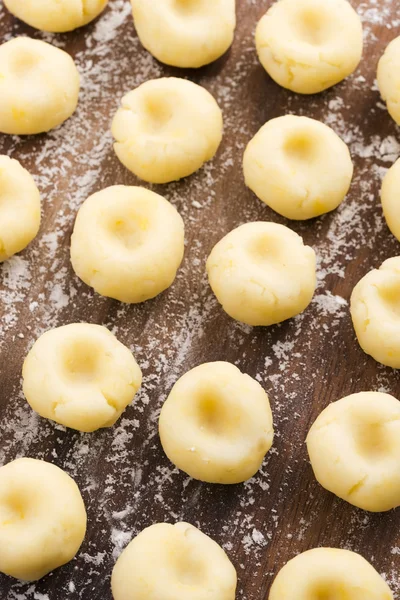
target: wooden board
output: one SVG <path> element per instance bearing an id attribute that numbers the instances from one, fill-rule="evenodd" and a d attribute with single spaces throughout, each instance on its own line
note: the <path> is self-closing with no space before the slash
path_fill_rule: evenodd
<path id="1" fill-rule="evenodd" d="M 27 250 L 1 266 L 0 285 L 1 342 L 0 379 L 0 465 L 22 455 L 52 461 L 74 476 L 83 491 L 89 518 L 88 534 L 75 561 L 34 585 L 23 585 L 0 576 L 0 600 L 112 599 L 108 580 L 118 553 L 139 530 L 157 521 L 186 520 L 196 525 L 224 546 L 239 572 L 238 599 L 263 600 L 278 569 L 297 553 L 319 545 L 349 548 L 361 553 L 389 578 L 394 591 L 400 591 L 400 512 L 371 515 L 340 501 L 317 485 L 308 462 L 304 441 L 311 422 L 328 403 L 350 393 L 365 390 L 386 390 L 400 397 L 399 375 L 364 355 L 355 340 L 347 305 L 353 286 L 368 270 L 399 252 L 399 245 L 385 226 L 379 201 L 380 177 L 400 153 L 400 133 L 383 106 L 374 83 L 377 61 L 388 41 L 400 33 L 400 8 L 397 0 L 353 0 L 364 20 L 366 44 L 363 63 L 351 78 L 320 96 L 302 97 L 283 90 L 271 81 L 257 61 L 253 41 L 254 25 L 270 4 L 271 0 L 237 0 L 238 26 L 232 51 L 211 66 L 192 73 L 161 66 L 143 50 L 135 33 L 127 0 L 110 0 L 109 8 L 93 25 L 66 35 L 45 35 L 21 24 L 0 7 L 1 40 L 24 34 L 55 43 L 74 56 L 84 79 L 78 111 L 64 126 L 46 135 L 26 138 L 0 136 L 0 151 L 19 159 L 35 176 L 43 197 L 43 222 L 39 236 Z M 155 187 L 179 209 L 186 224 L 186 254 L 174 287 L 154 300 L 138 306 L 127 306 L 95 295 L 73 275 L 69 260 L 69 241 L 77 208 L 89 194 L 112 184 L 139 183 L 118 161 L 111 146 L 110 121 L 123 93 L 148 79 L 164 75 L 186 76 L 208 88 L 218 100 L 225 115 L 225 135 L 219 154 L 208 166 L 180 183 Z M 270 395 L 276 430 L 275 444 L 258 475 L 246 484 L 226 487 L 195 482 L 171 466 L 161 448 L 156 431 L 159 408 L 177 377 L 199 363 L 220 359 L 231 361 L 260 381 Z M 142 393 L 114 428 L 85 436 L 34 416 L 22 396 L 20 379 L 23 359 L 34 340 L 46 329 L 78 320 L 107 325 L 134 351 L 145 375 Z M 252 329 L 235 322 L 224 314 L 209 289 L 205 274 L 205 260 L 214 243 L 238 224 L 256 219 L 287 223 L 315 248 L 319 258 L 319 286 L 311 307 L 300 317 L 276 327 Z M 267 208 L 244 186 L 241 165 L 244 146 L 266 120 L 289 112 L 311 116 L 330 124 L 349 143 L 356 167 L 351 193 L 338 211 L 307 223 L 287 222 Z"/>

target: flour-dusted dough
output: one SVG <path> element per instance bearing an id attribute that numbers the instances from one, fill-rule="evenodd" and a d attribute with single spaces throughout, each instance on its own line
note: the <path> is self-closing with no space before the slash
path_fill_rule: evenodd
<path id="1" fill-rule="evenodd" d="M 33 178 L 28 171 L 21 166 L 19 162 L 4 155 L 0 155 L 0 263 L 26 247 L 37 235 L 40 225 L 41 208 L 40 195 Z"/>
<path id="2" fill-rule="evenodd" d="M 392 40 L 387 47 L 379 62 L 377 74 L 378 85 L 382 98 L 386 102 L 389 113 L 396 123 L 400 125 L 400 36 Z"/>
<path id="3" fill-rule="evenodd" d="M 162 62 L 176 67 L 187 68 L 198 68 L 215 60 L 225 53 L 232 44 L 236 22 L 235 9 L 235 0 L 159 0 L 155 1 L 143 0 L 131 0 L 134 21 L 137 33 L 142 44 L 155 58 Z"/>
<path id="4" fill-rule="evenodd" d="M 66 52 L 45 42 L 24 37 L 18 37 L 0 45 L 0 133 L 24 135 L 46 132 L 62 123 L 72 115 L 76 108 L 78 100 L 80 80 L 78 71 L 73 60 Z"/>
<path id="5" fill-rule="evenodd" d="M 235 366 L 227 362 L 214 362 L 201 365 L 189 371 L 177 381 L 162 408 L 159 423 L 159 429 L 162 445 L 166 454 L 175 465 L 193 478 L 212 483 L 234 484 L 247 480 L 257 472 L 261 465 L 265 455 L 272 445 L 273 435 L 272 416 L 268 396 L 259 383 L 248 375 L 243 373 Z"/>
<path id="6" fill-rule="evenodd" d="M 348 192 L 353 174 L 353 166 L 349 151 L 346 145 L 332 129 L 319 121 L 305 117 L 289 115 L 270 120 L 262 127 L 249 143 L 244 154 L 243 165 L 246 185 L 266 204 L 278 213 L 290 219 L 303 220 L 313 218 L 337 208 Z"/>
<path id="7" fill-rule="evenodd" d="M 390 169 L 389 169 L 384 178 L 381 191 L 381 201 L 384 214 L 388 227 L 394 236 L 400 241 L 400 159 L 398 159 Z"/>
<path id="8" fill-rule="evenodd" d="M 183 257 L 184 249 L 184 227 L 182 219 L 176 209 L 163 197 L 153 192 L 140 187 L 118 185 L 107 188 L 90 196 L 84 203 L 78 213 L 71 241 L 71 261 L 76 274 L 88 285 L 92 287 L 100 294 L 128 303 L 139 303 L 154 297 L 172 285 Z"/>
<path id="9" fill-rule="evenodd" d="M 206 89 L 188 80 L 170 77 L 147 81 L 124 96 L 112 124 L 112 132 L 115 139 L 114 149 L 120 161 L 139 178 L 152 183 L 165 183 L 185 177 L 193 173 L 214 156 L 221 142 L 223 125 L 222 113 L 216 101 Z"/>
<path id="10" fill-rule="evenodd" d="M 387 511 L 400 505 L 400 402 L 389 394 L 376 392 L 363 392 L 351 395 L 329 405 L 319 416 L 310 429 L 307 439 L 307 448 L 316 478 L 323 487 L 350 503 L 365 510 L 376 512 Z"/>
<path id="11" fill-rule="evenodd" d="M 273 5 L 259 22 L 256 32 L 256 45 L 260 61 L 267 72 L 278 84 L 295 92 L 305 94 L 318 93 L 340 82 L 356 69 L 361 59 L 363 46 L 363 36 L 361 20 L 347 0 L 280 0 Z"/>
<path id="12" fill-rule="evenodd" d="M 180 522 L 175 524 L 159 523 L 146 528 L 128 545 L 119 558 L 112 573 L 112 591 L 114 600 L 234 600 L 237 580 L 236 570 L 221 547 L 198 529 L 187 523 Z"/>
<path id="13" fill-rule="evenodd" d="M 49 331 L 39 337 L 26 357 L 23 368 L 23 391 L 30 406 L 43 417 L 50 419 L 65 426 L 85 432 L 91 432 L 103 427 L 109 427 L 113 425 L 132 401 L 141 384 L 141 371 L 129 349 L 119 342 L 113 334 L 103 326 L 83 323 L 65 325 Z"/>
<path id="14" fill-rule="evenodd" d="M 245 224 L 228 233 L 213 249 L 207 261 L 207 269 L 210 285 L 223 308 L 232 318 L 254 326 L 275 324 L 295 316 L 305 310 L 311 301 L 316 287 L 316 256 L 312 248 L 304 245 L 301 237 L 293 231 L 282 225 L 269 222 L 254 222 Z"/>
<path id="15" fill-rule="evenodd" d="M 27 458 L 23 458 L 14 461 L 0 468 L 0 572 L 24 581 L 32 581 L 40 579 L 48 573 L 72 560 L 80 548 L 86 532 L 86 510 L 79 490 L 73 479 L 58 467 L 48 462 Z"/>
<path id="16" fill-rule="evenodd" d="M 70 31 L 87 24 L 99 15 L 103 10 L 107 4 L 108 0 L 4 0 L 4 4 L 13 15 L 33 27 L 44 31 L 53 32 L 63 32 Z"/>
<path id="17" fill-rule="evenodd" d="M 298 555 L 287 563 L 279 572 L 271 588 L 269 600 L 366 600 L 393 600 L 393 596 L 387 584 L 375 569 L 359 554 L 347 550 L 328 548 L 316 548 Z"/>
<path id="18" fill-rule="evenodd" d="M 354 288 L 351 298 L 351 314 L 354 327 L 361 348 L 378 362 L 396 369 L 400 367 L 400 324 L 399 313 L 400 277 L 400 256 L 386 260 L 379 269 L 375 269 L 366 274 Z"/>

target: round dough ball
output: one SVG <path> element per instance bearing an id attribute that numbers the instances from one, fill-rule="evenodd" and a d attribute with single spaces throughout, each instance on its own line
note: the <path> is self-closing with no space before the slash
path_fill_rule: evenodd
<path id="1" fill-rule="evenodd" d="M 28 171 L 21 166 L 19 162 L 4 155 L 0 155 L 0 263 L 23 249 L 35 238 L 39 230 L 41 214 L 40 194 L 32 177 Z"/>
<path id="2" fill-rule="evenodd" d="M 400 36 L 393 40 L 387 47 L 378 64 L 377 79 L 380 92 L 383 99 L 387 104 L 388 111 L 396 123 L 400 126 Z"/>
<path id="3" fill-rule="evenodd" d="M 182 219 L 176 209 L 163 197 L 153 192 L 140 187 L 119 186 L 110 187 L 92 195 L 82 205 L 77 216 L 71 242 L 71 257 L 72 265 L 78 277 L 100 294 L 128 303 L 138 303 L 153 298 L 172 285 L 184 254 L 184 227 Z"/>
<path id="4" fill-rule="evenodd" d="M 175 524 L 159 523 L 144 529 L 127 547 L 122 553 L 113 570 L 111 583 L 114 600 L 202 600 L 234 600 L 237 580 L 235 569 L 222 548 L 210 538 L 192 525 L 181 522 Z"/>
<path id="5" fill-rule="evenodd" d="M 274 4 L 261 19 L 256 30 L 256 45 L 259 58 L 263 66 L 273 80 L 283 87 L 298 93 L 311 94 L 320 92 L 340 82 L 356 69 L 362 57 L 363 41 L 362 25 L 360 18 L 347 0 L 281 0 Z"/>
<path id="6" fill-rule="evenodd" d="M 244 154 L 243 165 L 246 185 L 266 204 L 278 213 L 290 219 L 303 220 L 313 218 L 337 208 L 348 192 L 353 174 L 353 167 L 349 151 L 346 145 L 331 128 L 318 121 L 305 117 L 287 115 L 270 121 L 262 127 L 249 143 Z"/>
<path id="7" fill-rule="evenodd" d="M 8 10 L 16 17 L 33 27 L 44 31 L 53 32 L 63 32 L 70 31 L 87 24 L 98 16 L 103 10 L 107 4 L 108 0 L 4 0 L 4 3 Z"/>
<path id="8" fill-rule="evenodd" d="M 91 432 L 100 428 L 113 426 L 124 410 L 132 401 L 141 384 L 141 371 L 129 349 L 119 342 L 109 330 L 102 326 L 84 323 L 78 323 L 64 326 L 48 331 L 39 337 L 26 357 L 23 367 L 23 391 L 30 406 L 40 415 L 68 427 L 85 432 Z"/>
<path id="9" fill-rule="evenodd" d="M 400 159 L 398 159 L 392 167 L 388 171 L 384 178 L 381 191 L 381 199 L 384 215 L 388 226 L 393 235 L 400 241 Z"/>
<path id="10" fill-rule="evenodd" d="M 271 447 L 273 438 L 273 429 L 272 416 L 268 396 L 258 382 L 228 362 L 215 362 L 203 364 L 189 371 L 177 381 L 162 408 L 159 423 L 159 432 L 163 448 L 168 457 L 177 467 L 196 479 L 212 483 L 234 484 L 247 480 L 259 470 L 265 455 Z"/>
<path id="11" fill-rule="evenodd" d="M 79 73 L 72 58 L 64 51 L 45 42 L 24 37 L 18 37 L 0 45 L 0 133 L 24 135 L 46 132 L 62 123 L 71 116 L 77 107 L 80 82 Z"/>
<path id="12" fill-rule="evenodd" d="M 363 350 L 377 361 L 392 368 L 400 368 L 400 328 L 398 299 L 400 294 L 400 257 L 395 257 L 385 261 L 380 268 L 371 271 L 361 279 L 352 292 L 350 310 L 354 328 L 360 345 Z"/>
<path id="13" fill-rule="evenodd" d="M 114 148 L 119 160 L 139 178 L 152 183 L 165 183 L 180 179 L 193 173 L 214 156 L 221 142 L 223 125 L 222 113 L 216 101 L 206 89 L 190 81 L 174 77 L 151 80 L 146 82 L 124 96 L 112 124 L 112 133 L 116 141 Z"/>
<path id="14" fill-rule="evenodd" d="M 154 2 L 147 0 L 131 0 L 133 16 L 136 29 L 139 38 L 144 47 L 158 60 L 169 65 L 184 68 L 197 68 L 210 63 L 222 56 L 232 44 L 236 25 L 235 0 L 158 0 Z"/>
<path id="15" fill-rule="evenodd" d="M 287 563 L 279 572 L 270 590 L 269 600 L 319 600 L 331 598 L 354 600 L 393 600 L 393 596 L 387 584 L 375 569 L 359 554 L 347 550 L 327 548 L 316 548 L 298 555 Z"/>
<path id="16" fill-rule="evenodd" d="M 68 562 L 76 555 L 84 539 L 87 519 L 85 507 L 78 487 L 69 475 L 53 464 L 39 460 L 27 458 L 20 458 L 0 468 L 0 572 L 24 581 L 35 581 Z"/>
<path id="17" fill-rule="evenodd" d="M 387 511 L 400 505 L 400 402 L 389 394 L 376 392 L 362 392 L 351 395 L 329 405 L 319 416 L 311 428 L 307 438 L 307 448 L 316 478 L 323 487 L 355 506 L 373 512 Z"/>
<path id="18" fill-rule="evenodd" d="M 282 225 L 270 222 L 255 222 L 245 224 L 228 233 L 213 249 L 207 261 L 208 278 L 213 291 L 226 313 L 237 320 L 253 326 L 265 326 L 272 325 L 293 317 L 305 310 L 311 301 L 316 287 L 316 258 L 313 249 L 304 245 L 301 237 L 293 231 Z"/>

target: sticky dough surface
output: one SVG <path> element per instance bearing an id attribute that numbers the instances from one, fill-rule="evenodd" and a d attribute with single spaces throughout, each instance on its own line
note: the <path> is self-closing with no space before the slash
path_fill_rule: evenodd
<path id="1" fill-rule="evenodd" d="M 70 561 L 78 551 L 85 535 L 86 527 L 86 511 L 79 489 L 73 480 L 64 472 L 54 465 L 43 461 L 27 458 L 23 458 L 14 461 L 0 468 L 0 572 L 25 581 L 33 581 L 41 578 L 56 568 Z"/>
<path id="2" fill-rule="evenodd" d="M 26 358 L 23 368 L 23 391 L 30 406 L 43 417 L 50 419 L 68 427 L 89 433 L 102 427 L 112 426 L 120 416 L 127 405 L 131 403 L 141 384 L 141 372 L 130 350 L 117 340 L 109 330 L 102 326 L 84 323 L 77 323 L 64 326 L 46 332 L 36 341 Z"/>
<path id="3" fill-rule="evenodd" d="M 227 51 L 232 43 L 236 24 L 235 7 L 235 0 L 158 0 L 154 2 L 147 0 L 131 0 L 134 22 L 140 41 L 149 52 L 161 62 L 174 66 L 184 68 L 197 68 L 214 61 Z"/>
<path id="4" fill-rule="evenodd" d="M 160 415 L 159 428 L 162 445 L 167 455 L 176 466 L 194 478 L 212 483 L 232 484 L 247 480 L 258 471 L 265 455 L 272 445 L 273 433 L 272 416 L 268 396 L 258 382 L 240 371 L 236 366 L 226 362 L 215 362 L 201 365 L 191 370 L 177 381 L 164 404 Z"/>
<path id="5" fill-rule="evenodd" d="M 361 348 L 378 362 L 394 368 L 400 368 L 400 314 L 399 307 L 400 285 L 400 257 L 395 257 L 385 261 L 379 269 L 375 269 L 366 274 L 354 288 L 351 298 L 351 314 L 354 327 Z"/>
<path id="6" fill-rule="evenodd" d="M 389 510 L 400 505 L 400 475 L 398 467 L 400 460 L 400 402 L 388 394 L 375 392 L 362 392 L 351 395 L 329 405 L 319 416 L 311 428 L 307 438 L 307 446 L 314 473 L 321 485 L 341 498 L 362 509 L 376 512 Z"/>
<path id="7" fill-rule="evenodd" d="M 188 523 L 178 523 L 174 524 L 160 523 L 146 528 L 128 545 L 119 558 L 112 573 L 112 591 L 114 600 L 202 600 L 235 600 L 236 571 L 223 550 L 216 542 Z"/>
<path id="8" fill-rule="evenodd" d="M 226 235 L 213 249 L 207 261 L 207 269 L 210 285 L 223 308 L 232 318 L 250 325 L 271 325 L 293 317 L 303 311 L 310 304 L 316 285 L 316 259 L 313 249 L 304 245 L 301 237 L 285 226 L 269 222 L 253 222 L 240 226 Z"/>
<path id="9" fill-rule="evenodd" d="M 378 86 L 383 99 L 387 104 L 388 110 L 391 116 L 398 125 L 400 124 L 400 36 L 393 40 L 387 47 L 379 62 L 377 76 Z"/>
<path id="10" fill-rule="evenodd" d="M 124 96 L 112 124 L 112 132 L 115 139 L 114 149 L 120 161 L 139 178 L 152 183 L 165 183 L 180 179 L 193 173 L 214 156 L 222 139 L 222 113 L 217 103 L 207 90 L 191 81 L 171 77 L 148 81 Z"/>
<path id="11" fill-rule="evenodd" d="M 363 39 L 362 27 L 360 18 L 347 0 L 281 0 L 274 3 L 260 21 L 256 30 L 256 45 L 259 58 L 266 71 L 278 84 L 295 92 L 306 94 L 318 93 L 336 84 L 352 73 L 357 67 L 362 57 Z"/>
<path id="12" fill-rule="evenodd" d="M 40 225 L 40 195 L 32 176 L 21 166 L 19 162 L 4 155 L 0 155 L 0 263 L 26 247 L 37 235 Z"/>

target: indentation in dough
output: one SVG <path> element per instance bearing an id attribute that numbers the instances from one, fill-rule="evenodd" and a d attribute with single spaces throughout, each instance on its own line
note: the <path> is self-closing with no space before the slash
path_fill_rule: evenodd
<path id="1" fill-rule="evenodd" d="M 29 50 L 24 48 L 20 48 L 12 54 L 10 60 L 10 68 L 13 73 L 17 76 L 23 78 L 27 76 L 39 63 L 41 59 L 40 55 Z"/>
<path id="2" fill-rule="evenodd" d="M 380 286 L 375 285 L 374 287 L 377 289 L 379 295 L 383 301 L 385 305 L 386 309 L 390 311 L 392 315 L 396 318 L 400 318 L 400 281 L 395 281 L 387 284 L 383 284 Z"/>
<path id="3" fill-rule="evenodd" d="M 27 505 L 23 498 L 19 494 L 11 493 L 3 500 L 0 511 L 1 518 L 0 519 L 0 524 L 3 526 L 11 525 L 15 525 L 19 522 L 23 521 L 26 517 Z"/>
<path id="4" fill-rule="evenodd" d="M 302 10 L 298 15 L 293 26 L 299 37 L 305 42 L 312 45 L 319 46 L 326 42 L 327 37 L 329 37 L 329 20 L 327 20 L 327 16 L 323 10 L 315 10 L 311 9 Z"/>
<path id="5" fill-rule="evenodd" d="M 172 117 L 173 113 L 173 108 L 170 103 L 166 101 L 165 94 L 158 94 L 153 92 L 153 94 L 147 96 L 144 103 L 147 125 L 156 132 L 163 129 L 168 123 Z"/>
<path id="6" fill-rule="evenodd" d="M 149 220 L 143 217 L 136 215 L 129 215 L 122 218 L 112 219 L 109 224 L 108 228 L 110 233 L 126 248 L 130 250 L 136 249 L 142 245 L 144 241 L 145 234 L 149 226 Z"/>
<path id="7" fill-rule="evenodd" d="M 88 383 L 96 379 L 100 365 L 100 360 L 101 356 L 98 344 L 91 340 L 84 340 L 80 339 L 74 341 L 66 346 L 62 352 L 62 363 L 67 377 L 76 382 L 81 383 Z"/>
<path id="8" fill-rule="evenodd" d="M 249 252 L 253 260 L 259 263 L 268 263 L 268 265 L 275 265 L 281 267 L 284 259 L 284 252 L 282 246 L 282 241 L 273 236 L 267 235 L 261 235 L 252 240 L 249 246 Z"/>
<path id="9" fill-rule="evenodd" d="M 365 456 L 369 460 L 383 458 L 390 454 L 390 446 L 386 431 L 385 430 L 385 423 L 378 422 L 374 423 L 366 422 L 359 420 L 357 424 L 353 423 L 352 426 L 353 435 L 357 446 L 361 454 Z"/>
<path id="10" fill-rule="evenodd" d="M 299 131 L 288 136 L 284 146 L 284 151 L 290 160 L 297 162 L 307 163 L 315 160 L 318 152 L 318 145 L 314 135 L 310 135 L 310 132 L 303 132 Z"/>
<path id="11" fill-rule="evenodd" d="M 232 423 L 231 412 L 228 408 L 225 401 L 216 394 L 211 391 L 200 395 L 197 406 L 198 417 L 201 428 L 206 429 L 208 433 L 219 436 L 232 432 L 234 428 Z"/>
<path id="12" fill-rule="evenodd" d="M 202 586 L 206 577 L 204 565 L 203 561 L 194 559 L 189 548 L 185 553 L 176 558 L 174 568 L 177 580 L 183 585 L 193 587 Z"/>
<path id="13" fill-rule="evenodd" d="M 326 582 L 317 584 L 317 585 L 310 596 L 310 600 L 350 600 L 347 592 L 342 584 L 332 581 L 328 581 Z"/>

